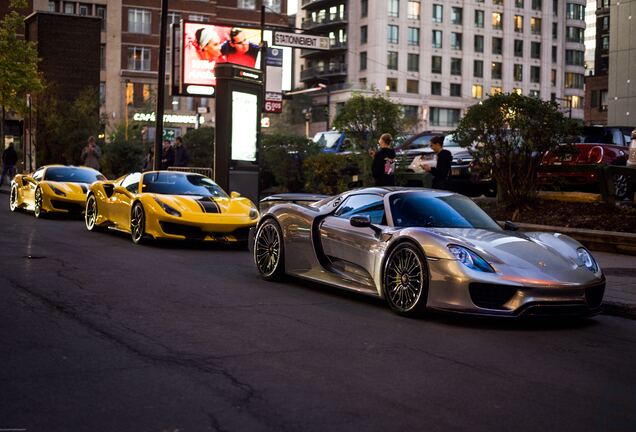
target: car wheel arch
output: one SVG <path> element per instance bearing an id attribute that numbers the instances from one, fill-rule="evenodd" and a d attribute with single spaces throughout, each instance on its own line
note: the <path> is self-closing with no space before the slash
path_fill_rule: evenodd
<path id="1" fill-rule="evenodd" d="M 416 241 L 410 238 L 398 238 L 389 245 L 385 252 L 381 262 L 380 269 L 380 281 L 383 281 L 386 268 L 386 264 L 387 260 L 390 255 L 395 249 L 401 245 L 405 244 L 409 244 L 415 247 L 422 255 L 424 259 L 424 265 L 427 275 L 428 282 L 430 279 L 430 275 L 428 263 L 427 258 L 429 257 L 423 247 Z M 384 291 L 384 287 L 382 287 L 382 291 Z"/>

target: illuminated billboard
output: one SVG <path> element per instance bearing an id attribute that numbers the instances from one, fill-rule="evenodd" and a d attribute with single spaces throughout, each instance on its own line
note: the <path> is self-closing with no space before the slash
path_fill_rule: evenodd
<path id="1" fill-rule="evenodd" d="M 258 97 L 254 94 L 236 91 L 232 91 L 232 125 L 231 156 L 231 160 L 256 162 L 258 108 Z"/>
<path id="2" fill-rule="evenodd" d="M 260 50 L 260 30 L 240 27 L 219 26 L 200 22 L 183 22 L 181 34 L 181 65 L 180 94 L 186 94 L 210 96 L 214 95 L 214 86 L 216 85 L 215 66 L 220 63 L 230 63 L 255 68 L 260 66 L 259 54 Z"/>

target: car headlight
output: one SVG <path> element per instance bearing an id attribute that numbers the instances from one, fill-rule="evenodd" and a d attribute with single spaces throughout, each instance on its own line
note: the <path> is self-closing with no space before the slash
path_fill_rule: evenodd
<path id="1" fill-rule="evenodd" d="M 66 196 L 66 193 L 55 186 L 49 184 L 49 186 L 53 191 L 56 194 L 62 196 Z"/>
<path id="2" fill-rule="evenodd" d="M 594 259 L 587 249 L 582 247 L 578 247 L 577 250 L 577 263 L 581 266 L 586 268 L 591 271 L 595 273 L 598 271 L 598 266 Z"/>
<path id="3" fill-rule="evenodd" d="M 155 197 L 154 198 L 155 200 L 167 214 L 178 217 L 180 217 L 183 215 L 178 210 L 167 204 Z"/>
<path id="4" fill-rule="evenodd" d="M 464 265 L 469 268 L 473 270 L 485 272 L 494 273 L 495 271 L 486 261 L 477 254 L 469 249 L 461 246 L 455 245 L 448 245 L 449 251 Z"/>
<path id="5" fill-rule="evenodd" d="M 255 208 L 251 208 L 249 214 L 250 219 L 257 219 L 259 215 L 258 212 L 259 211 Z"/>

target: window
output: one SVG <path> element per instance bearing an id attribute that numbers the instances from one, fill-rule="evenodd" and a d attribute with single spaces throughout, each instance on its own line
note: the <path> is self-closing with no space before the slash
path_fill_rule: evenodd
<path id="1" fill-rule="evenodd" d="M 492 4 L 495 5 L 503 5 L 504 1 L 502 0 L 492 0 Z"/>
<path id="2" fill-rule="evenodd" d="M 51 12 L 57 12 L 58 10 L 58 2 L 56 1 L 48 1 L 48 11 Z"/>
<path id="3" fill-rule="evenodd" d="M 391 44 L 397 44 L 399 41 L 399 28 L 397 25 L 393 25 L 389 24 L 388 26 L 387 35 L 387 42 Z"/>
<path id="4" fill-rule="evenodd" d="M 540 35 L 541 33 L 542 20 L 540 18 L 532 17 L 530 19 L 530 25 L 531 33 L 536 35 Z"/>
<path id="5" fill-rule="evenodd" d="M 360 52 L 359 56 L 360 66 L 360 70 L 362 71 L 367 69 L 367 52 Z"/>
<path id="6" fill-rule="evenodd" d="M 566 3 L 566 18 L 573 20 L 585 20 L 585 6 L 583 5 L 571 3 Z"/>
<path id="7" fill-rule="evenodd" d="M 584 41 L 584 30 L 583 28 L 575 27 L 568 26 L 567 28 L 566 26 L 566 41 L 568 42 L 583 43 Z"/>
<path id="8" fill-rule="evenodd" d="M 493 37 L 492 40 L 492 54 L 498 55 L 502 55 L 503 53 L 503 39 L 499 37 Z"/>
<path id="9" fill-rule="evenodd" d="M 556 86 L 557 82 L 557 71 L 556 69 L 552 69 L 551 72 L 551 84 L 552 86 Z M 551 99 L 554 100 L 554 98 Z"/>
<path id="10" fill-rule="evenodd" d="M 474 38 L 474 51 L 478 53 L 483 53 L 484 51 L 484 36 L 480 35 L 475 35 Z"/>
<path id="11" fill-rule="evenodd" d="M 437 74 L 441 74 L 442 72 L 442 57 L 440 56 L 432 56 L 431 61 L 432 59 L 431 66 L 431 73 Z"/>
<path id="12" fill-rule="evenodd" d="M 386 91 L 393 92 L 397 92 L 398 88 L 398 79 L 396 78 L 387 78 Z"/>
<path id="13" fill-rule="evenodd" d="M 500 62 L 492 62 L 491 69 L 491 78 L 494 79 L 502 79 L 502 63 Z"/>
<path id="14" fill-rule="evenodd" d="M 408 5 L 408 9 L 407 13 L 408 19 L 413 19 L 418 20 L 420 19 L 421 5 L 420 1 L 418 0 L 417 1 L 413 0 L 409 0 Z"/>
<path id="15" fill-rule="evenodd" d="M 530 71 L 530 81 L 533 83 L 540 83 L 541 79 L 541 68 L 537 66 L 531 66 Z"/>
<path id="16" fill-rule="evenodd" d="M 558 16 L 559 6 L 559 0 L 552 0 L 553 6 L 553 15 Z"/>
<path id="17" fill-rule="evenodd" d="M 503 91 L 501 87 L 497 86 L 491 86 L 490 94 L 492 95 L 501 94 Z"/>
<path id="18" fill-rule="evenodd" d="M 239 9 L 255 9 L 256 7 L 256 1 L 254 0 L 238 0 L 237 5 Z"/>
<path id="19" fill-rule="evenodd" d="M 519 33 L 523 33 L 523 16 L 519 15 L 515 15 L 514 18 L 514 31 Z"/>
<path id="20" fill-rule="evenodd" d="M 399 0 L 388 0 L 388 16 L 391 17 L 399 17 Z"/>
<path id="21" fill-rule="evenodd" d="M 366 44 L 368 39 L 368 27 L 365 25 L 360 27 L 360 43 L 362 44 Z"/>
<path id="22" fill-rule="evenodd" d="M 458 125 L 460 116 L 460 109 L 439 108 L 435 107 L 431 107 L 429 111 L 429 123 L 434 126 L 441 126 L 454 127 Z"/>
<path id="23" fill-rule="evenodd" d="M 420 42 L 420 29 L 415 27 L 409 27 L 408 30 L 408 45 L 413 46 L 419 46 Z"/>
<path id="24" fill-rule="evenodd" d="M 450 96 L 453 97 L 461 97 L 461 84 L 451 83 L 450 86 Z"/>
<path id="25" fill-rule="evenodd" d="M 75 3 L 73 2 L 64 2 L 64 13 L 67 14 L 75 14 Z"/>
<path id="26" fill-rule="evenodd" d="M 443 21 L 443 6 L 438 4 L 433 4 L 432 22 L 437 23 L 442 23 Z"/>
<path id="27" fill-rule="evenodd" d="M 358 83 L 359 81 L 359 84 L 362 89 L 366 89 L 367 85 L 367 79 L 365 78 L 359 78 Z"/>
<path id="28" fill-rule="evenodd" d="M 105 70 L 105 63 L 106 65 L 105 56 L 106 48 L 105 44 L 101 44 L 100 47 L 100 70 Z"/>
<path id="29" fill-rule="evenodd" d="M 473 65 L 473 76 L 477 78 L 483 78 L 483 60 L 474 60 Z"/>
<path id="30" fill-rule="evenodd" d="M 460 7 L 452 7 L 451 10 L 451 23 L 457 25 L 462 25 L 462 21 L 463 21 L 462 15 L 463 9 Z"/>
<path id="31" fill-rule="evenodd" d="M 492 29 L 495 30 L 502 30 L 503 28 L 503 13 L 497 12 L 493 12 L 492 15 Z"/>
<path id="32" fill-rule="evenodd" d="M 451 58 L 451 75 L 462 75 L 462 59 L 460 58 Z"/>
<path id="33" fill-rule="evenodd" d="M 523 45 L 523 40 L 514 40 L 514 56 L 517 57 L 523 57 L 523 50 L 524 52 Z"/>
<path id="34" fill-rule="evenodd" d="M 541 43 L 539 42 L 531 42 L 531 58 L 536 59 L 540 59 L 541 57 Z"/>
<path id="35" fill-rule="evenodd" d="M 601 30 L 609 30 L 609 16 L 603 16 L 601 19 L 601 25 L 600 23 Z"/>
<path id="36" fill-rule="evenodd" d="M 523 81 L 523 65 L 521 64 L 514 64 L 513 71 L 513 79 L 516 81 Z"/>
<path id="37" fill-rule="evenodd" d="M 442 47 L 442 31 L 438 30 L 433 30 L 432 33 L 432 48 L 437 49 L 441 49 Z"/>
<path id="38" fill-rule="evenodd" d="M 128 47 L 128 70 L 146 71 L 151 71 L 150 62 L 150 48 L 146 47 Z"/>
<path id="39" fill-rule="evenodd" d="M 565 80 L 564 84 L 565 88 L 569 88 L 584 89 L 584 76 L 581 74 L 566 72 L 564 76 Z"/>
<path id="40" fill-rule="evenodd" d="M 408 52 L 407 61 L 407 70 L 410 72 L 419 72 L 419 54 L 409 53 Z"/>
<path id="41" fill-rule="evenodd" d="M 203 15 L 195 14 L 190 14 L 187 18 L 191 21 L 203 22 L 207 22 L 209 21 L 209 17 Z"/>
<path id="42" fill-rule="evenodd" d="M 451 49 L 457 50 L 461 50 L 462 48 L 462 33 L 451 32 L 451 39 L 450 46 L 451 44 Z"/>
<path id="43" fill-rule="evenodd" d="M 363 18 L 368 16 L 368 0 L 361 0 L 360 7 L 361 5 L 361 17 Z"/>
<path id="44" fill-rule="evenodd" d="M 419 81 L 417 80 L 413 80 L 409 79 L 408 81 L 407 79 L 407 93 L 418 94 L 419 92 Z"/>
<path id="45" fill-rule="evenodd" d="M 482 10 L 475 10 L 474 17 L 474 26 L 477 28 L 484 28 L 484 11 Z"/>
<path id="46" fill-rule="evenodd" d="M 267 8 L 266 10 L 270 12 L 279 13 L 281 13 L 281 0 L 263 0 L 263 5 Z"/>
<path id="47" fill-rule="evenodd" d="M 139 9 L 128 9 L 128 32 L 132 33 L 151 34 L 151 13 L 149 10 Z"/>
<path id="48" fill-rule="evenodd" d="M 84 16 L 88 16 L 92 14 L 92 5 L 90 4 L 80 4 L 79 7 L 79 15 Z"/>
<path id="49" fill-rule="evenodd" d="M 473 86 L 472 84 L 472 97 L 476 99 L 482 99 L 483 97 L 483 86 L 478 84 L 474 84 Z"/>
<path id="50" fill-rule="evenodd" d="M 106 91 L 105 87 L 106 83 L 102 81 L 99 85 L 99 100 L 100 106 L 105 105 Z"/>
<path id="51" fill-rule="evenodd" d="M 431 82 L 431 95 L 440 95 L 442 94 L 441 87 L 441 82 L 438 82 L 435 81 Z"/>
<path id="52" fill-rule="evenodd" d="M 542 10 L 542 0 L 532 0 L 532 9 L 535 10 Z"/>
<path id="53" fill-rule="evenodd" d="M 100 5 L 95 5 L 95 15 L 101 18 L 101 27 L 102 31 L 105 30 L 106 20 L 106 6 Z"/>
<path id="54" fill-rule="evenodd" d="M 518 8 L 523 9 L 524 7 L 524 0 L 515 0 L 515 7 Z"/>
<path id="55" fill-rule="evenodd" d="M 514 93 L 518 95 L 522 95 L 522 89 L 520 88 L 513 88 L 512 91 L 512 93 Z"/>
<path id="56" fill-rule="evenodd" d="M 403 105 L 402 107 L 405 119 L 406 118 L 413 119 L 417 119 L 419 112 L 419 106 L 413 105 Z"/>
<path id="57" fill-rule="evenodd" d="M 360 195 L 354 195 L 347 198 L 334 213 L 334 216 L 341 218 L 348 219 L 355 215 L 369 215 L 373 224 L 387 224 L 384 220 L 384 202 L 382 197 L 377 195 L 362 194 Z"/>
<path id="58" fill-rule="evenodd" d="M 529 96 L 532 97 L 539 99 L 540 97 L 540 91 L 538 90 L 530 90 L 529 92 Z"/>
<path id="59" fill-rule="evenodd" d="M 609 36 L 607 35 L 605 35 L 601 37 L 601 49 L 604 50 L 609 50 Z"/>
<path id="60" fill-rule="evenodd" d="M 387 56 L 387 68 L 390 70 L 397 70 L 398 68 L 398 52 L 396 51 L 388 51 Z"/>

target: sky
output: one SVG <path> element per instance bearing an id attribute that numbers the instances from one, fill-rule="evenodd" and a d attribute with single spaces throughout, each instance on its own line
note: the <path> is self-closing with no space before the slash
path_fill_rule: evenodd
<path id="1" fill-rule="evenodd" d="M 294 14 L 296 13 L 298 4 L 298 0 L 287 0 L 287 8 L 288 12 L 287 12 L 289 15 Z"/>

